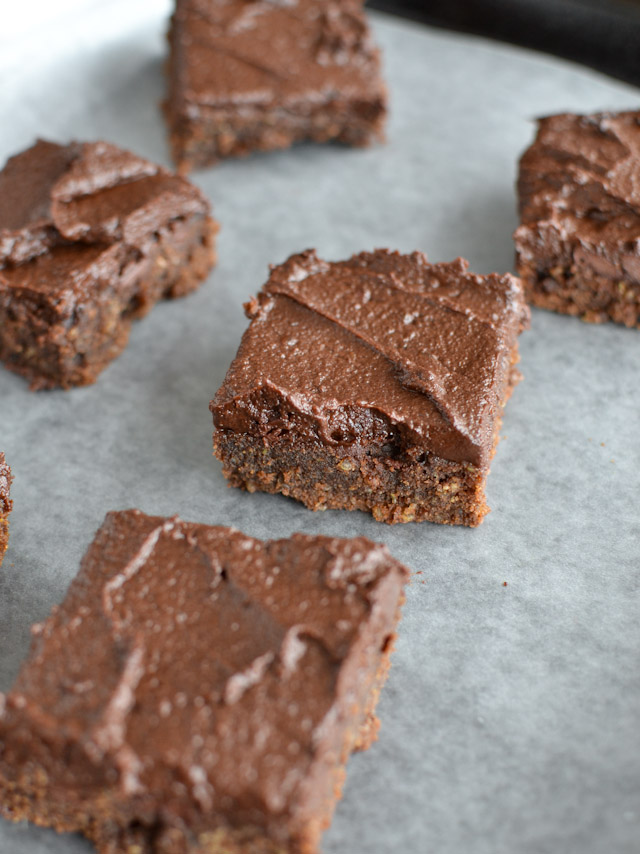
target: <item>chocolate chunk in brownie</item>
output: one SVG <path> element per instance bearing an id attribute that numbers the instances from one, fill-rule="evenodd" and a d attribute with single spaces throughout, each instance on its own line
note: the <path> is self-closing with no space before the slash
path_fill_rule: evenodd
<path id="1" fill-rule="evenodd" d="M 376 735 L 375 705 L 386 673 L 408 572 L 385 548 L 360 537 L 349 540 L 297 534 L 288 539 L 261 542 L 232 529 L 151 517 L 134 510 L 108 514 L 63 602 L 43 624 L 35 626 L 31 651 L 10 694 L 0 697 L 0 810 L 6 818 L 82 832 L 95 843 L 100 854 L 313 854 L 339 796 L 346 759 L 353 750 L 367 747 Z"/>
<path id="2" fill-rule="evenodd" d="M 422 253 L 406 255 L 379 249 L 335 264 L 321 261 L 311 249 L 274 268 L 260 295 L 246 306 L 251 322 L 223 384 L 211 404 L 215 424 L 214 449 L 231 484 L 252 491 L 279 492 L 299 500 L 312 509 L 361 509 L 386 522 L 429 521 L 477 526 L 487 511 L 484 489 L 504 403 L 517 379 L 517 337 L 529 320 L 521 283 L 511 275 L 474 276 L 462 258 L 447 264 L 430 264 Z"/>
<path id="3" fill-rule="evenodd" d="M 169 90 L 165 108 L 174 160 L 183 170 L 205 166 L 223 157 L 246 154 L 252 151 L 284 148 L 304 139 L 322 142 L 333 140 L 356 146 L 368 145 L 373 139 L 381 139 L 386 110 L 386 90 L 381 78 L 379 52 L 373 43 L 360 0 L 178 0 L 170 29 Z"/>
<path id="4" fill-rule="evenodd" d="M 630 327 L 640 327 L 640 111 L 586 115 L 561 114 L 540 119 L 536 140 L 521 158 L 518 184 L 521 224 L 514 234 L 518 269 L 532 305 L 576 316 L 592 322 L 616 321 Z"/>
<path id="5" fill-rule="evenodd" d="M 10 486 L 12 481 L 12 477 L 10 468 L 6 461 L 4 452 L 0 451 L 0 566 L 8 546 L 9 534 L 9 515 L 12 509 L 12 502 L 10 498 Z"/>
<path id="6" fill-rule="evenodd" d="M 145 314 L 159 299 L 181 296 L 196 288 L 207 275 L 215 260 L 213 244 L 217 225 L 210 215 L 210 206 L 200 191 L 185 179 L 131 153 L 104 142 L 59 144 L 39 140 L 33 147 L 9 160 L 0 174 L 0 359 L 7 367 L 30 380 L 32 389 L 90 384 L 126 345 L 132 320 Z"/>

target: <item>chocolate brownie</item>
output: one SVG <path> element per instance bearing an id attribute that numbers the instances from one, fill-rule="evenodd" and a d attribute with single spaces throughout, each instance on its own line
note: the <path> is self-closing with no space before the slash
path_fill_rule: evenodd
<path id="1" fill-rule="evenodd" d="M 183 170 L 208 165 L 223 157 L 247 154 L 252 151 L 284 148 L 301 140 L 336 141 L 360 147 L 382 137 L 386 110 L 386 91 L 381 78 L 379 52 L 373 43 L 360 0 L 178 0 L 170 29 L 169 90 L 165 108 L 174 160 Z"/>
<path id="2" fill-rule="evenodd" d="M 0 566 L 8 546 L 9 534 L 9 515 L 12 509 L 12 502 L 10 498 L 10 487 L 12 480 L 11 470 L 6 461 L 4 453 L 0 451 Z"/>
<path id="3" fill-rule="evenodd" d="M 108 514 L 63 602 L 43 624 L 34 626 L 32 649 L 10 694 L 0 697 L 0 809 L 5 817 L 84 833 L 105 854 L 313 854 L 340 792 L 346 759 L 353 749 L 367 747 L 376 734 L 374 708 L 388 665 L 408 571 L 381 546 L 362 538 L 348 540 L 297 534 L 289 539 L 261 542 L 232 529 L 151 517 L 134 510 Z"/>
<path id="4" fill-rule="evenodd" d="M 424 520 L 452 524 L 478 525 L 488 510 L 483 491 L 498 433 L 503 405 L 519 375 L 513 367 L 518 360 L 517 337 L 529 320 L 521 283 L 511 275 L 474 276 L 462 258 L 447 264 L 430 264 L 421 252 L 405 255 L 384 250 L 356 255 L 344 262 L 325 263 L 311 249 L 274 268 L 260 295 L 246 306 L 251 322 L 223 384 L 211 404 L 215 426 L 214 449 L 232 486 L 290 495 L 313 509 L 339 508 L 369 510 L 376 519 L 390 523 Z"/>
<path id="5" fill-rule="evenodd" d="M 514 234 L 518 269 L 526 288 L 529 300 L 536 306 L 580 317 L 590 322 L 616 321 L 630 327 L 640 327 L 640 111 L 601 113 L 588 116 L 562 114 L 540 119 L 536 139 L 521 159 L 518 186 L 520 201 L 521 224 Z"/>
<path id="6" fill-rule="evenodd" d="M 142 158 L 104 142 L 59 144 L 39 140 L 33 147 L 9 160 L 0 175 L 0 359 L 7 367 L 30 380 L 32 389 L 85 385 L 94 382 L 97 376 L 126 346 L 132 320 L 145 314 L 158 299 L 182 296 L 200 285 L 215 261 L 213 245 L 217 225 L 210 216 L 210 206 L 200 191 L 184 179 Z"/>

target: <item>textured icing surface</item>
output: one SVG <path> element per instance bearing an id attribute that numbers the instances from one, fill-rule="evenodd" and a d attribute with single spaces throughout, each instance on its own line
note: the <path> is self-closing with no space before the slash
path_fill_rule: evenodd
<path id="1" fill-rule="evenodd" d="M 339 681 L 343 667 L 364 629 L 388 599 L 394 616 L 406 570 L 389 555 L 387 549 L 362 538 L 351 540 L 295 535 L 289 540 L 261 542 L 230 528 L 204 526 L 127 511 L 108 515 L 62 605 L 42 624 L 35 626 L 32 651 L 0 713 L 0 743 L 18 767 L 29 757 L 41 759 L 48 773 L 61 784 L 68 778 L 63 759 L 70 744 L 79 745 L 84 761 L 69 770 L 72 785 L 81 779 L 88 788 L 112 783 L 122 798 L 161 795 L 165 808 L 189 822 L 192 811 L 262 816 L 291 810 L 293 797 L 308 774 L 324 731 L 338 712 Z"/>
<path id="2" fill-rule="evenodd" d="M 381 250 L 357 255 L 345 262 L 326 263 L 311 251 L 291 257 L 286 263 L 273 269 L 269 281 L 247 310 L 253 321 L 212 407 L 218 428 L 244 430 L 273 428 L 250 399 L 257 392 L 274 391 L 294 409 L 313 423 L 325 442 L 339 434 L 356 436 L 368 430 L 362 419 L 375 413 L 411 436 L 411 441 L 448 459 L 482 464 L 488 461 L 497 413 L 517 336 L 528 321 L 520 281 L 509 275 L 475 276 L 461 258 L 449 264 L 429 264 L 422 253 L 406 255 Z"/>
<path id="3" fill-rule="evenodd" d="M 208 212 L 208 203 L 196 188 L 185 180 L 148 161 L 105 142 L 87 143 L 73 142 L 65 146 L 40 140 L 31 148 L 9 159 L 0 176 L 0 268 L 8 268 L 7 277 L 13 267 L 49 253 L 55 254 L 56 248 L 73 244 L 80 262 L 86 259 L 86 244 L 102 248 L 119 241 L 134 247 L 175 217 Z M 42 288 L 42 270 L 34 278 Z M 28 267 L 22 274 L 29 277 Z"/>
<path id="4" fill-rule="evenodd" d="M 174 46 L 179 70 L 178 85 L 173 95 L 189 106 L 190 115 L 197 114 L 198 106 L 219 106 L 231 103 L 270 106 L 274 103 L 285 106 L 288 100 L 303 97 L 321 100 L 331 91 L 368 97 L 372 94 L 383 94 L 384 88 L 380 79 L 378 51 L 372 43 L 360 0 L 239 0 L 179 0 L 174 18 L 175 35 Z"/>
<path id="5" fill-rule="evenodd" d="M 568 240 L 589 251 L 589 263 L 600 273 L 614 275 L 622 252 L 622 265 L 631 277 L 640 280 L 640 263 L 637 258 L 640 250 L 640 112 L 600 113 L 588 116 L 561 114 L 540 119 L 536 140 L 522 157 L 518 184 L 522 225 L 515 233 L 516 244 L 523 260 L 536 256 L 536 239 L 543 239 L 548 245 L 547 253 L 560 252 L 559 243 Z"/>

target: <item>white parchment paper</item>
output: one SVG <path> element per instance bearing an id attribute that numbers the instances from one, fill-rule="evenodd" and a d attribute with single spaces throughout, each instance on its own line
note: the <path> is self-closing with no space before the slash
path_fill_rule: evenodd
<path id="1" fill-rule="evenodd" d="M 246 325 L 240 304 L 261 287 L 269 264 L 312 245 L 329 260 L 376 247 L 425 250 L 433 261 L 464 255 L 480 273 L 512 269 L 516 160 L 533 134 L 532 117 L 553 112 L 639 107 L 638 91 L 563 62 L 377 15 L 372 18 L 384 53 L 392 107 L 388 144 L 363 151 L 313 146 L 231 162 L 195 175 L 222 224 L 219 265 L 197 295 L 158 307 L 135 327 L 127 351 L 89 389 L 32 394 L 23 381 L 0 368 L 0 442 L 15 473 L 10 547 L 0 574 L 0 689 L 8 690 L 29 647 L 29 626 L 60 600 L 106 510 L 131 507 L 206 523 L 233 524 L 258 537 L 278 537 L 301 531 L 378 539 L 414 570 L 391 675 L 380 706 L 381 739 L 368 753 L 351 759 L 345 793 L 323 845 L 324 854 L 632 854 L 640 850 L 639 622 L 640 332 L 534 311 L 532 330 L 521 339 L 523 381 L 509 403 L 487 491 L 492 512 L 478 530 L 454 529 L 427 524 L 386 527 L 359 513 L 312 513 L 290 499 L 228 490 L 212 454 L 209 400 L 221 382 Z M 168 164 L 165 130 L 158 107 L 163 91 L 164 33 L 170 6 L 166 0 L 67 0 L 40 17 L 32 0 L 0 37 L 0 159 L 29 146 L 38 135 L 58 140 L 104 138 Z M 79 854 L 91 849 L 81 838 L 0 822 L 0 854 Z"/>

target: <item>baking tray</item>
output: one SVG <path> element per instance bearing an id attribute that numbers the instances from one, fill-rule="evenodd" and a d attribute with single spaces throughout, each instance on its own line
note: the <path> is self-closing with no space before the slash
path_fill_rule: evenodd
<path id="1" fill-rule="evenodd" d="M 516 160 L 534 134 L 533 117 L 542 114 L 638 106 L 638 91 L 556 59 L 375 14 L 372 21 L 383 50 L 392 106 L 387 144 L 366 150 L 311 146 L 225 163 L 193 177 L 211 199 L 221 224 L 218 266 L 198 294 L 157 308 L 134 328 L 127 351 L 90 387 L 69 392 L 30 393 L 22 379 L 0 369 L 0 442 L 15 473 L 10 547 L 0 574 L 0 689 L 8 690 L 29 647 L 29 627 L 60 601 L 106 511 L 134 506 L 154 514 L 179 514 L 187 520 L 235 525 L 257 537 L 280 537 L 296 531 L 380 539 L 414 571 L 391 673 L 379 706 L 382 728 L 378 744 L 350 761 L 344 795 L 322 847 L 324 854 L 534 854 L 623 854 L 639 851 L 639 651 L 640 332 L 533 311 L 532 329 L 521 338 L 523 380 L 506 408 L 502 436 L 488 482 L 489 515 L 479 529 L 446 528 L 426 523 L 387 527 L 360 513 L 313 513 L 289 499 L 228 489 L 211 451 L 210 399 L 222 380 L 246 324 L 241 305 L 266 279 L 267 265 L 313 245 L 328 260 L 379 247 L 426 251 L 434 262 L 464 255 L 479 273 L 512 269 Z M 58 140 L 104 138 L 168 164 L 166 136 L 158 104 L 162 97 L 167 2 L 108 0 L 77 4 L 6 38 L 0 53 L 0 159 L 44 136 Z M 92 850 L 81 838 L 0 822 L 1 854 L 73 854 Z"/>

